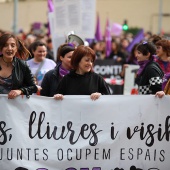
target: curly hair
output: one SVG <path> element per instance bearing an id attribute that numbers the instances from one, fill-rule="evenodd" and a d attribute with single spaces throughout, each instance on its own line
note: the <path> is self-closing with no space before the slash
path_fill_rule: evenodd
<path id="1" fill-rule="evenodd" d="M 166 52 L 166 55 L 169 56 L 170 56 L 170 41 L 165 39 L 161 39 L 163 40 L 160 40 L 156 42 L 156 46 L 161 46 L 164 52 Z"/>

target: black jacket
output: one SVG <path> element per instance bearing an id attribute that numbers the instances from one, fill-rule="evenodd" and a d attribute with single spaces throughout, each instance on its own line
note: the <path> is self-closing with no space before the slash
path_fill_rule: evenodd
<path id="1" fill-rule="evenodd" d="M 54 69 L 50 70 L 46 73 L 44 77 L 41 85 L 42 89 L 40 92 L 41 97 L 42 96 L 53 97 L 56 92 L 58 85 L 61 79 L 61 76 L 59 74 L 59 67 L 61 64 L 60 62 Z"/>
<path id="2" fill-rule="evenodd" d="M 144 69 L 140 76 L 137 77 L 135 81 L 138 86 L 139 90 L 139 94 L 154 94 L 158 91 L 161 91 L 162 89 L 162 81 L 164 74 L 158 63 L 157 63 L 153 61 L 149 63 L 148 63 Z"/>
<path id="3" fill-rule="evenodd" d="M 37 92 L 37 88 L 34 82 L 34 79 L 28 65 L 27 66 L 26 61 L 24 61 L 16 57 L 14 57 L 13 62 L 12 79 L 12 90 L 21 90 L 25 96 L 26 95 L 28 98 L 32 93 L 36 93 Z M 1 58 L 2 56 L 2 55 L 0 56 Z"/>

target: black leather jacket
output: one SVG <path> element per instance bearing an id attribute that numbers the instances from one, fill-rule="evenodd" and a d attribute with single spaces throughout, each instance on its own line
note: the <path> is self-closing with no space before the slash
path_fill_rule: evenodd
<path id="1" fill-rule="evenodd" d="M 28 98 L 32 93 L 36 93 L 37 92 L 37 88 L 34 82 L 34 79 L 30 69 L 29 68 L 29 67 L 26 62 L 27 61 L 24 61 L 16 57 L 14 57 L 13 62 L 12 79 L 12 90 L 17 90 L 17 89 L 22 91 L 24 95 L 26 95 Z M 2 55 L 0 56 L 1 58 L 2 56 Z"/>

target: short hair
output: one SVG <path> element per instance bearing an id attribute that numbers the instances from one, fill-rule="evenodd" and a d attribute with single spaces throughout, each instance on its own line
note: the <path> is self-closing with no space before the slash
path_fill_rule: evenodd
<path id="1" fill-rule="evenodd" d="M 163 40 L 160 40 L 156 42 L 156 46 L 161 46 L 164 52 L 166 52 L 166 55 L 169 56 L 170 56 L 170 41 L 166 39 L 161 39 Z"/>
<path id="2" fill-rule="evenodd" d="M 46 44 L 43 42 L 39 40 L 38 40 L 34 42 L 30 45 L 30 47 L 32 51 L 36 51 L 36 50 L 38 46 L 45 46 L 47 48 Z"/>
<path id="3" fill-rule="evenodd" d="M 73 53 L 71 61 L 72 68 L 75 70 L 78 69 L 79 64 L 81 60 L 84 56 L 90 56 L 92 58 L 93 64 L 95 60 L 95 54 L 94 49 L 93 51 L 90 47 L 82 45 L 79 45 L 75 50 Z"/>
<path id="4" fill-rule="evenodd" d="M 144 42 L 139 43 L 136 49 L 142 53 L 144 55 L 148 55 L 146 54 L 150 53 L 150 58 L 152 58 L 152 56 L 156 54 L 156 47 L 153 43 L 148 41 L 149 42 L 145 41 L 142 41 Z"/>
<path id="5" fill-rule="evenodd" d="M 75 50 L 75 47 L 71 44 L 66 43 L 61 45 L 60 45 L 57 51 L 57 62 L 61 62 L 60 56 L 62 56 L 64 58 L 65 55 L 70 52 Z"/>

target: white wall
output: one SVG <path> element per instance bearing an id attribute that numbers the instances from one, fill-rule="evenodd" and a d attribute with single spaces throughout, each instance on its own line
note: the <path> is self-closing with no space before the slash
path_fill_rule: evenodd
<path id="1" fill-rule="evenodd" d="M 146 30 L 144 31 L 148 31 L 152 28 L 153 33 L 158 33 L 158 16 L 152 16 L 159 13 L 159 5 L 161 1 L 163 2 L 162 7 L 162 13 L 170 13 L 170 0 L 96 0 L 97 4 L 96 5 L 96 12 L 99 12 L 101 20 L 101 24 L 103 32 L 105 27 L 107 17 L 110 18 L 111 22 L 116 22 L 122 24 L 124 19 L 128 20 L 129 27 L 142 27 Z M 18 28 L 27 31 L 31 28 L 30 27 L 31 23 L 38 21 L 43 23 L 47 23 L 47 0 L 27 0 L 18 3 Z M 0 12 L 1 10 L 0 19 L 0 28 L 5 30 L 12 31 L 13 21 L 13 2 L 6 3 L 0 3 Z M 165 32 L 170 33 L 170 16 L 168 17 L 162 17 L 162 27 Z"/>
<path id="2" fill-rule="evenodd" d="M 123 20 L 126 19 L 128 20 L 128 23 L 130 27 L 142 27 L 147 31 L 151 29 L 152 28 L 153 33 L 158 33 L 158 16 L 152 16 L 155 14 L 159 14 L 159 6 L 161 1 L 162 1 L 162 12 L 165 13 L 169 13 L 170 15 L 170 0 L 101 0 L 97 0 L 97 11 L 100 12 L 102 25 L 104 30 L 106 19 L 108 17 L 110 18 L 112 22 L 117 22 L 121 24 L 123 24 Z M 169 32 L 170 34 L 170 24 L 169 26 L 170 20 L 170 16 L 168 17 L 162 17 L 162 28 L 163 28 L 165 32 Z"/>
<path id="3" fill-rule="evenodd" d="M 30 29 L 30 25 L 34 22 L 39 22 L 46 23 L 47 21 L 47 1 L 40 1 L 26 0 L 28 1 L 18 2 L 18 29 L 22 29 L 26 31 L 27 31 Z M 0 29 L 9 30 L 7 31 L 12 31 L 13 23 L 13 17 L 14 11 L 13 2 L 8 2 L 10 3 L 0 3 L 0 12 L 1 10 L 0 19 Z"/>

